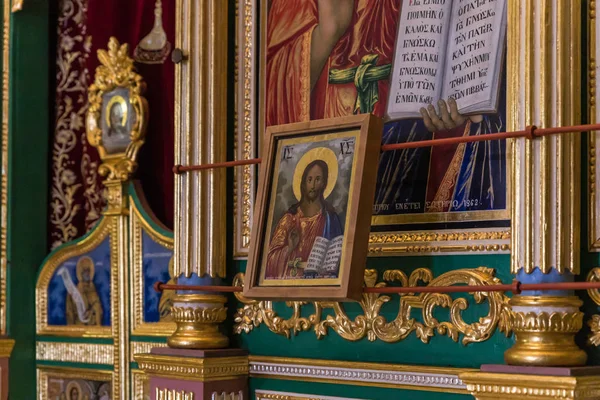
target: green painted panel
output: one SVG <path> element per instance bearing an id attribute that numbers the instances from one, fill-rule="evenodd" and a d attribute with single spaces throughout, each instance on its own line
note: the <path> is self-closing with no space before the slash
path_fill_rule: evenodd
<path id="1" fill-rule="evenodd" d="M 250 333 L 234 336 L 234 341 L 254 355 L 279 356 L 357 361 L 382 362 L 421 365 L 467 367 L 477 368 L 484 363 L 503 363 L 503 352 L 513 344 L 513 339 L 497 332 L 487 341 L 465 345 L 453 341 L 448 337 L 437 334 L 431 339 L 429 344 L 423 343 L 413 331 L 405 340 L 394 343 L 388 343 L 378 340 L 371 342 L 366 338 L 354 343 L 343 339 L 332 330 L 322 339 L 318 340 L 313 331 L 301 332 L 297 336 L 292 335 L 290 339 L 273 333 L 263 324 Z M 483 266 L 496 269 L 496 276 L 506 283 L 512 280 L 509 270 L 509 255 L 483 255 L 478 256 L 410 257 L 380 258 L 368 259 L 368 267 L 377 269 L 381 278 L 385 269 L 400 269 L 407 274 L 419 267 L 430 268 L 436 277 L 448 271 L 463 268 L 475 268 Z M 457 294 L 452 297 L 463 296 L 469 298 L 469 308 L 463 312 L 463 317 L 468 324 L 488 314 L 488 303 L 476 304 L 471 295 Z M 398 296 L 393 295 L 392 300 L 383 306 L 381 314 L 389 321 L 394 319 L 398 312 Z M 359 304 L 346 304 L 345 308 L 349 317 L 353 319 L 362 313 Z M 275 309 L 280 317 L 287 318 L 291 317 L 291 310 L 282 303 L 277 303 Z M 433 315 L 441 321 L 449 321 L 449 312 L 439 306 Z M 303 316 L 308 317 L 314 310 L 311 304 L 303 308 Z M 421 321 L 421 310 L 413 309 L 411 316 Z M 238 266 L 242 271 L 245 267 L 243 262 L 238 262 Z M 326 309 L 325 315 L 332 314 L 332 310 Z"/>
<path id="2" fill-rule="evenodd" d="M 451 393 L 447 393 L 407 390 L 391 389 L 367 387 L 318 383 L 268 379 L 251 378 L 249 386 L 251 398 L 255 398 L 254 394 L 256 390 L 265 390 L 313 395 L 345 397 L 356 399 L 383 400 L 393 399 L 404 400 L 453 400 L 472 399 L 471 395 L 463 395 Z"/>
<path id="3" fill-rule="evenodd" d="M 49 164 L 50 114 L 53 109 L 49 104 L 50 71 L 53 67 L 49 60 L 54 59 L 51 41 L 54 36 L 54 25 L 49 21 L 57 19 L 51 15 L 51 7 L 56 2 L 45 0 L 29 0 L 23 10 L 12 15 L 10 52 L 9 161 L 8 279 L 8 334 L 17 341 L 10 362 L 10 399 L 35 399 L 36 384 L 35 343 L 35 301 L 34 290 L 38 268 L 47 252 L 48 168 Z"/>

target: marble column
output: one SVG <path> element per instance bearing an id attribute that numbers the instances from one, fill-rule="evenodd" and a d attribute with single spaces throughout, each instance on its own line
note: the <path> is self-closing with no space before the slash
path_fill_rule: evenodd
<path id="1" fill-rule="evenodd" d="M 512 216 L 511 270 L 522 283 L 547 282 L 570 282 L 579 272 L 581 171 L 580 158 L 580 134 L 566 134 L 533 139 L 515 139 L 512 145 Z M 509 50 L 508 67 L 508 99 L 516 99 L 512 108 L 507 108 L 509 114 L 508 130 L 519 130 L 532 125 L 543 127 L 575 125 L 581 122 L 580 112 L 581 0 L 509 0 L 508 21 L 508 42 Z M 581 301 L 573 292 L 565 291 L 524 292 L 511 298 L 509 318 L 517 342 L 505 354 L 506 363 L 514 365 L 545 366 L 573 366 L 585 364 L 586 354 L 574 344 L 574 336 L 582 327 Z"/>

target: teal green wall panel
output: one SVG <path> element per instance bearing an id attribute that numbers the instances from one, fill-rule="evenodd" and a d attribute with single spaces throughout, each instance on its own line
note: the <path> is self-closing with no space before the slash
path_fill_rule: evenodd
<path id="1" fill-rule="evenodd" d="M 47 226 L 49 158 L 48 154 L 50 135 L 50 115 L 52 111 L 49 100 L 50 72 L 50 61 L 55 58 L 50 43 L 54 26 L 50 24 L 50 8 L 54 1 L 42 0 L 27 0 L 23 11 L 12 14 L 10 62 L 9 154 L 8 263 L 8 302 L 7 323 L 8 333 L 16 342 L 10 362 L 10 399 L 35 399 L 36 382 L 35 359 L 35 298 L 34 291 L 38 267 L 47 253 Z"/>

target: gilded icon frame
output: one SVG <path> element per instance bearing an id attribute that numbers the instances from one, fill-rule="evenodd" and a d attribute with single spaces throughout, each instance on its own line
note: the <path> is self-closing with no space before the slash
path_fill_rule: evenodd
<path id="1" fill-rule="evenodd" d="M 591 131 L 588 135 L 588 149 L 587 154 L 588 158 L 587 171 L 588 205 L 588 247 L 590 251 L 596 252 L 600 252 L 600 195 L 598 191 L 600 187 L 600 131 Z M 596 16 L 596 0 L 590 0 L 587 13 L 588 47 L 589 56 L 588 63 L 588 107 L 590 123 L 596 123 L 600 122 L 600 106 L 597 104 L 598 100 L 597 96 L 600 90 L 600 80 L 598 76 L 600 69 L 598 62 L 600 59 L 600 51 L 597 47 L 600 43 L 600 21 Z"/>
<path id="2" fill-rule="evenodd" d="M 98 49 L 98 58 L 101 64 L 96 70 L 95 80 L 88 90 L 88 98 L 89 106 L 86 116 L 86 134 L 88 142 L 98 150 L 101 159 L 104 163 L 99 170 L 100 174 L 106 176 L 110 179 L 120 178 L 125 179 L 135 170 L 138 151 L 144 142 L 148 120 L 148 104 L 143 95 L 146 85 L 141 75 L 135 73 L 134 60 L 128 56 L 129 48 L 127 43 L 120 45 L 116 38 L 111 37 L 108 46 L 108 50 Z M 127 108 L 121 110 L 122 116 L 126 119 L 122 127 L 128 131 L 129 137 L 124 148 L 118 147 L 115 151 L 111 150 L 104 131 L 106 127 L 104 122 L 110 120 L 110 116 L 105 113 L 107 109 L 117 97 L 122 97 L 118 104 L 125 103 Z M 114 96 L 105 104 L 106 96 L 114 92 Z"/>
<path id="3" fill-rule="evenodd" d="M 79 241 L 57 249 L 43 264 L 36 283 L 36 334 L 41 335 L 46 335 L 72 337 L 112 338 L 113 334 L 113 328 L 118 307 L 118 256 L 116 252 L 116 238 L 117 225 L 112 218 L 103 217 L 90 234 Z M 111 301 L 110 326 L 83 326 L 74 325 L 54 326 L 48 324 L 48 286 L 57 268 L 66 261 L 74 257 L 85 255 L 103 242 L 107 237 L 109 241 L 110 253 L 110 291 Z"/>
<path id="4" fill-rule="evenodd" d="M 38 366 L 36 370 L 37 378 L 37 395 L 39 400 L 53 400 L 48 397 L 48 382 L 50 378 L 79 379 L 96 381 L 109 382 L 114 386 L 114 373 L 109 370 L 105 370 L 82 368 L 60 367 L 42 367 Z"/>
<path id="5" fill-rule="evenodd" d="M 259 79 L 263 82 L 265 43 L 258 38 L 264 36 L 264 29 L 266 22 L 266 0 L 237 0 L 237 39 L 236 109 L 235 157 L 238 161 L 257 157 L 264 137 L 264 115 L 258 111 L 264 103 L 264 86 L 259 84 Z M 406 219 L 407 215 L 386 216 L 373 217 L 374 225 L 395 225 L 399 230 L 373 232 L 370 236 L 369 256 L 408 255 L 462 254 L 510 254 L 511 240 L 511 227 L 485 228 L 463 228 L 439 230 L 418 229 L 414 230 L 402 230 L 402 224 L 412 223 Z M 248 165 L 236 168 L 234 183 L 234 258 L 244 258 L 248 256 L 253 217 L 255 197 L 256 166 Z M 482 211 L 482 213 L 502 213 L 502 220 L 511 220 L 510 202 L 513 195 L 511 163 L 511 153 L 507 142 L 506 151 L 506 209 L 502 211 Z M 507 112 L 507 123 L 510 124 L 508 112 L 516 107 L 517 99 L 510 96 L 510 91 L 507 86 L 506 108 Z M 507 52 L 517 54 L 518 49 L 507 46 Z"/>
<path id="6" fill-rule="evenodd" d="M 369 114 L 269 127 L 264 150 L 265 157 L 261 169 L 254 226 L 250 244 L 250 252 L 243 295 L 250 298 L 315 299 L 355 300 L 361 297 L 368 246 L 370 219 L 370 208 L 373 200 L 375 185 L 374 175 L 378 160 L 382 126 L 382 119 Z M 339 248 L 338 271 L 330 278 L 318 274 L 312 279 L 296 279 L 292 273 L 296 265 L 290 271 L 290 279 L 264 279 L 264 268 L 269 268 L 265 257 L 269 244 L 273 239 L 269 231 L 277 220 L 283 221 L 291 213 L 283 208 L 280 218 L 274 211 L 281 199 L 278 189 L 285 188 L 285 181 L 278 187 L 279 166 L 284 165 L 286 149 L 283 144 L 294 144 L 297 148 L 303 145 L 311 146 L 312 142 L 332 143 L 333 139 L 343 141 L 348 136 L 352 142 L 350 152 L 345 154 L 342 144 L 337 155 L 331 150 L 320 147 L 297 154 L 292 162 L 294 172 L 292 188 L 300 208 L 306 192 L 302 192 L 300 180 L 304 181 L 304 173 L 297 174 L 299 167 L 303 165 L 305 173 L 312 164 L 309 152 L 316 151 L 319 160 L 328 158 L 317 151 L 324 150 L 330 158 L 327 176 L 338 176 L 336 172 L 345 157 L 350 156 L 350 172 L 345 171 L 346 177 L 343 184 L 347 194 L 341 228 L 342 243 Z M 327 236 L 326 231 L 337 232 L 334 222 L 329 225 L 329 221 L 339 218 L 323 211 L 327 201 L 323 200 L 337 185 L 326 178 L 327 186 L 322 188 L 321 209 L 315 216 L 327 214 L 327 221 L 322 236 Z M 301 241 L 296 243 L 296 248 L 301 249 Z M 330 237 L 332 244 L 335 239 Z"/>

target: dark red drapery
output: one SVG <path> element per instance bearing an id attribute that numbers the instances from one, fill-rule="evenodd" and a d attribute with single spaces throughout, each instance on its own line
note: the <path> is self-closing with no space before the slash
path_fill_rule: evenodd
<path id="1" fill-rule="evenodd" d="M 101 179 L 97 172 L 99 161 L 97 151 L 86 143 L 84 120 L 87 101 L 87 88 L 93 81 L 95 69 L 98 65 L 97 50 L 106 48 L 110 37 L 114 36 L 122 43 L 128 43 L 132 54 L 139 41 L 150 32 L 154 24 L 155 0 L 67 0 L 60 2 L 58 26 L 56 109 L 56 127 L 53 140 L 52 177 L 49 236 L 53 247 L 83 235 L 98 219 L 104 206 Z M 146 96 L 150 109 L 146 141 L 140 152 L 137 178 L 141 180 L 149 205 L 160 221 L 171 228 L 173 223 L 174 180 L 171 170 L 174 160 L 173 146 L 174 142 L 173 118 L 174 108 L 174 65 L 168 60 L 161 64 L 136 64 L 137 69 L 147 83 Z M 175 4 L 174 0 L 163 0 L 163 25 L 170 43 L 174 43 Z"/>

